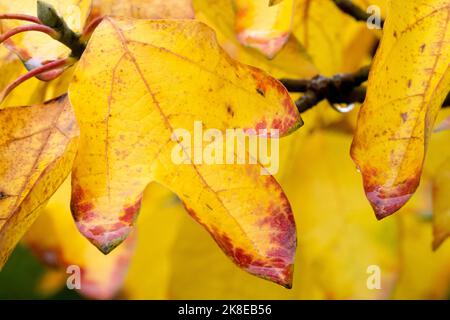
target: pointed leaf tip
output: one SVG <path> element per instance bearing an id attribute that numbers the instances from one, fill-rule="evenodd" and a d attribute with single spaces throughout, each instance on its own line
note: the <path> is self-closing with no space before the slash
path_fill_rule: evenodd
<path id="1" fill-rule="evenodd" d="M 136 201 L 129 205 L 124 206 L 123 209 L 115 211 L 108 210 L 102 211 L 94 211 L 95 205 L 99 205 L 99 203 L 93 204 L 91 198 L 88 202 L 85 192 L 78 186 L 74 186 L 72 189 L 71 210 L 76 222 L 77 227 L 82 234 L 104 254 L 108 254 L 125 240 L 132 229 L 135 221 L 140 209 L 142 200 L 142 194 Z M 77 177 L 77 173 L 73 173 L 73 177 Z"/>
<path id="2" fill-rule="evenodd" d="M 268 241 L 264 246 L 258 245 L 251 241 L 251 246 L 243 246 L 239 244 L 240 239 L 236 237 L 231 237 L 226 233 L 213 227 L 209 227 L 200 221 L 210 233 L 216 242 L 226 255 L 231 258 L 234 263 L 251 274 L 260 278 L 268 280 L 287 288 L 291 288 L 292 284 L 294 264 L 294 258 L 297 244 L 296 237 L 296 229 L 290 205 L 286 202 L 279 206 L 270 206 L 269 212 L 272 212 L 267 216 L 261 217 L 256 224 L 258 230 L 265 229 L 268 237 Z M 195 220 L 199 221 L 199 216 L 185 204 L 185 208 Z M 281 197 L 286 201 L 288 199 Z"/>
<path id="3" fill-rule="evenodd" d="M 237 35 L 238 41 L 246 46 L 254 48 L 258 50 L 264 54 L 268 59 L 273 59 L 286 43 L 288 41 L 289 35 L 288 33 L 281 34 L 276 37 L 272 38 L 265 34 L 260 32 L 243 31 Z"/>
<path id="4" fill-rule="evenodd" d="M 294 264 L 288 264 L 281 268 L 269 267 L 262 267 L 253 265 L 248 267 L 247 270 L 250 273 L 261 278 L 271 281 L 284 287 L 288 289 L 292 288 Z"/>
<path id="5" fill-rule="evenodd" d="M 362 173 L 367 196 L 380 219 L 393 213 L 403 206 L 417 189 L 421 175 L 435 121 L 450 87 L 450 46 L 446 45 L 450 42 L 448 7 L 448 0 L 430 0 L 425 3 L 418 1 L 389 1 L 389 18 L 386 22 L 380 47 L 372 63 L 364 106 L 360 109 L 352 147 L 352 157 Z M 407 37 L 401 36 L 405 30 L 409 31 Z"/>
<path id="6" fill-rule="evenodd" d="M 371 191 L 366 190 L 366 195 L 375 213 L 377 219 L 381 220 L 392 214 L 396 212 L 403 207 L 413 194 L 417 186 L 408 190 L 408 188 L 405 188 L 405 184 L 392 188 L 379 187 L 374 189 Z"/>
<path id="7" fill-rule="evenodd" d="M 106 18 L 93 33 L 86 51 L 81 59 L 69 88 L 69 95 L 76 113 L 81 132 L 81 143 L 72 174 L 73 194 L 73 213 L 81 231 L 103 252 L 108 252 L 125 237 L 137 212 L 136 205 L 123 209 L 137 199 L 149 182 L 155 181 L 169 189 L 191 208 L 191 213 L 213 236 L 228 256 L 240 267 L 257 275 L 289 287 L 296 244 L 295 223 L 289 203 L 280 186 L 273 177 L 264 174 L 267 170 L 260 163 L 211 164 L 204 161 L 194 165 L 177 164 L 173 157 L 173 149 L 180 145 L 172 139 L 176 128 L 186 128 L 191 133 L 195 128 L 195 119 L 201 120 L 203 127 L 215 128 L 224 133 L 230 128 L 278 129 L 281 137 L 302 121 L 299 113 L 285 88 L 274 78 L 265 72 L 231 59 L 218 45 L 214 32 L 205 24 L 189 20 L 139 20 Z M 162 73 L 159 78 L 150 76 L 159 70 L 158 66 L 147 62 L 165 57 L 170 68 L 170 77 L 175 78 L 188 95 L 183 102 L 176 98 L 179 93 L 165 80 L 168 75 Z M 208 112 L 212 100 L 219 107 Z M 234 151 L 225 151 L 224 155 L 235 157 Z M 189 150 L 185 152 L 191 160 L 193 155 Z M 219 62 L 222 68 L 211 68 Z M 178 45 L 187 42 L 188 47 Z"/>
<path id="8" fill-rule="evenodd" d="M 235 28 L 238 41 L 243 45 L 254 48 L 262 53 L 269 59 L 273 59 L 284 46 L 287 42 L 292 29 L 292 25 L 294 9 L 294 1 L 290 0 L 283 1 L 271 1 L 270 3 L 251 0 L 239 0 L 235 2 L 236 11 Z"/>
<path id="9" fill-rule="evenodd" d="M 95 246 L 104 254 L 107 255 L 118 246 L 125 240 L 132 229 L 132 226 L 124 226 L 114 229 L 116 227 L 116 223 L 109 224 L 105 225 L 97 225 L 93 226 L 88 224 L 84 222 L 77 222 L 76 224 L 79 231 Z"/>

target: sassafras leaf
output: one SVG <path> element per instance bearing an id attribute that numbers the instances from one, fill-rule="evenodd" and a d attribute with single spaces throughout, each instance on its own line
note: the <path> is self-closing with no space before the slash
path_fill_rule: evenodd
<path id="1" fill-rule="evenodd" d="M 26 107 L 9 108 L 0 111 L 0 153 L 2 161 L 0 165 L 0 267 L 4 264 L 10 253 L 20 239 L 35 220 L 40 210 L 70 172 L 78 143 L 78 129 L 73 113 L 66 95 L 44 104 Z"/>
<path id="2" fill-rule="evenodd" d="M 142 19 L 167 19 L 171 18 L 176 19 L 189 19 L 194 18 L 194 12 L 192 6 L 191 0 L 123 0 L 119 1 L 115 0 L 93 0 L 93 15 L 96 16 L 108 15 L 112 16 L 133 18 Z"/>
<path id="3" fill-rule="evenodd" d="M 217 44 L 213 31 L 203 23 L 189 20 L 136 20 L 107 18 L 95 32 L 75 72 L 69 93 L 81 131 L 80 148 L 74 164 L 72 187 L 72 210 L 78 227 L 83 234 L 106 254 L 123 241 L 131 229 L 140 207 L 143 191 L 148 183 L 156 181 L 166 186 L 179 196 L 192 216 L 206 228 L 225 252 L 234 262 L 251 273 L 287 286 L 291 284 L 296 238 L 295 226 L 289 202 L 275 179 L 269 175 L 261 175 L 261 164 L 233 165 L 210 165 L 206 164 L 176 165 L 171 158 L 173 148 L 179 144 L 171 139 L 179 127 L 193 133 L 194 121 L 202 121 L 206 128 L 216 128 L 222 132 L 229 128 L 256 129 L 278 129 L 281 135 L 286 135 L 301 125 L 301 118 L 286 90 L 279 82 L 261 70 L 241 64 L 229 58 Z"/>
<path id="4" fill-rule="evenodd" d="M 433 128 L 436 117 L 450 88 L 450 45 L 450 8 L 448 0 L 429 0 L 420 2 L 412 1 L 391 1 L 382 41 L 371 71 L 366 100 L 359 114 L 358 124 L 352 147 L 352 157 L 362 173 L 365 191 L 378 219 L 391 215 L 404 205 L 415 191 L 419 184 L 428 142 Z"/>

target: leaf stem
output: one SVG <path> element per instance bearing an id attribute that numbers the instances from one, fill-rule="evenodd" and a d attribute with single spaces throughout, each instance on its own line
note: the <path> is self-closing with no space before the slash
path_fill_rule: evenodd
<path id="1" fill-rule="evenodd" d="M 59 59 L 48 63 L 40 67 L 34 69 L 19 77 L 7 86 L 0 94 L 0 102 L 2 102 L 8 94 L 18 86 L 33 77 L 45 73 L 49 74 L 45 77 L 49 79 L 55 78 L 61 74 L 61 68 L 67 67 L 74 63 L 74 58 L 62 58 L 64 59 Z M 53 77 L 52 73 L 53 71 Z"/>
<path id="2" fill-rule="evenodd" d="M 25 32 L 34 31 L 45 33 L 55 39 L 58 38 L 58 34 L 56 31 L 49 27 L 44 25 L 36 24 L 32 24 L 30 25 L 26 25 L 17 27 L 9 30 L 0 36 L 0 43 L 2 43 L 6 40 L 17 34 Z"/>
<path id="3" fill-rule="evenodd" d="M 41 21 L 36 17 L 28 15 L 22 14 L 0 14 L 0 20 L 7 19 L 15 20 L 19 20 L 37 23 L 37 24 L 41 24 Z"/>
<path id="4" fill-rule="evenodd" d="M 100 23 L 103 21 L 104 17 L 103 15 L 92 20 L 85 28 L 81 37 L 80 36 L 80 41 L 84 43 L 87 43 L 90 38 L 92 34 Z"/>

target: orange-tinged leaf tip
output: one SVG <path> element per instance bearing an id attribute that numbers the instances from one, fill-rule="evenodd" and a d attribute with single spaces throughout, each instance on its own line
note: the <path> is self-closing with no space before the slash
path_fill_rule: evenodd
<path id="1" fill-rule="evenodd" d="M 433 240 L 432 247 L 433 251 L 434 251 L 438 250 L 440 246 L 441 246 L 448 237 L 450 237 L 450 232 L 440 232 L 436 230 L 436 226 L 434 229 L 433 236 Z"/>
<path id="2" fill-rule="evenodd" d="M 212 230 L 205 226 L 211 234 L 216 242 L 226 255 L 232 259 L 234 263 L 251 274 L 256 276 L 273 282 L 288 288 L 292 288 L 293 268 L 294 258 L 297 244 L 296 237 L 296 228 L 294 219 L 291 208 L 286 197 L 282 194 L 282 205 L 272 204 L 269 209 L 270 215 L 261 219 L 258 226 L 262 228 L 270 225 L 271 230 L 270 241 L 270 249 L 264 252 L 255 253 L 247 248 L 243 248 L 236 244 L 226 233 L 213 228 Z M 195 212 L 185 205 L 186 209 L 193 218 L 199 221 Z"/>
<path id="3" fill-rule="evenodd" d="M 247 269 L 248 272 L 264 279 L 271 281 L 284 287 L 288 289 L 292 289 L 293 274 L 294 266 L 295 265 L 291 264 L 281 268 L 267 267 L 263 267 L 251 265 Z"/>
<path id="4" fill-rule="evenodd" d="M 76 222 L 77 227 L 82 234 L 104 254 L 108 254 L 125 240 L 132 229 L 132 226 L 128 226 L 118 223 L 109 224 L 105 225 L 95 225 L 87 224 L 84 222 Z"/>
<path id="5" fill-rule="evenodd" d="M 437 251 L 444 241 L 446 239 L 440 239 L 434 238 L 433 241 L 432 245 L 432 249 L 433 251 Z"/>
<path id="6" fill-rule="evenodd" d="M 419 182 L 418 179 L 414 178 L 409 180 L 402 184 L 392 187 L 367 187 L 367 183 L 364 183 L 366 187 L 365 188 L 367 198 L 372 206 L 375 212 L 377 219 L 380 220 L 394 213 L 404 206 L 409 199 L 410 199 L 417 187 Z"/>
<path id="7" fill-rule="evenodd" d="M 245 30 L 237 34 L 238 41 L 244 45 L 250 47 L 254 48 L 258 50 L 264 54 L 268 59 L 273 59 L 280 50 L 281 50 L 288 40 L 290 34 L 287 32 L 280 34 L 275 37 L 271 37 L 268 34 L 251 30 Z"/>
<path id="8" fill-rule="evenodd" d="M 86 196 L 80 187 L 74 186 L 72 191 L 71 208 L 72 213 L 76 222 L 77 227 L 82 234 L 104 254 L 108 254 L 125 240 L 132 229 L 135 221 L 140 209 L 142 200 L 142 196 L 139 197 L 137 201 L 123 208 L 122 212 L 115 214 L 100 214 L 96 210 L 94 204 L 86 200 Z"/>
<path id="9" fill-rule="evenodd" d="M 294 132 L 304 124 L 303 120 L 295 104 L 288 91 L 280 81 L 272 77 L 268 77 L 266 73 L 254 67 L 250 67 L 252 72 L 252 76 L 256 83 L 256 91 L 260 95 L 264 97 L 271 92 L 275 92 L 280 96 L 280 100 L 284 113 L 281 117 L 274 117 L 270 122 L 265 118 L 260 119 L 253 128 L 245 128 L 245 132 L 251 132 L 254 130 L 259 130 L 268 129 L 268 136 L 270 136 L 270 129 L 277 129 L 280 136 L 285 136 Z"/>

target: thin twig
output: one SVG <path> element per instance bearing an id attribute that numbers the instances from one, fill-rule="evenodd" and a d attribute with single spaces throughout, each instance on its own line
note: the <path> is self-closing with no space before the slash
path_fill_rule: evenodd
<path id="1" fill-rule="evenodd" d="M 364 67 L 352 74 L 337 74 L 330 78 L 319 75 L 309 80 L 282 79 L 280 80 L 290 92 L 303 92 L 304 94 L 300 99 L 295 102 L 300 112 L 305 112 L 323 100 L 328 100 L 331 104 L 346 103 L 352 103 L 354 99 L 360 99 L 361 95 L 360 89 L 356 90 L 363 82 L 367 81 L 370 68 L 368 67 Z"/>
<path id="2" fill-rule="evenodd" d="M 358 86 L 364 82 L 367 81 L 370 68 L 369 66 L 365 66 L 354 73 L 341 74 L 337 74 L 330 78 L 324 77 L 319 75 L 309 80 L 305 79 L 282 79 L 280 80 L 287 89 L 291 92 L 306 92 L 310 90 L 317 92 L 325 90 L 334 85 L 336 87 L 351 87 L 353 88 Z"/>
<path id="3" fill-rule="evenodd" d="M 56 38 L 58 37 L 58 33 L 56 31 L 49 27 L 44 25 L 36 24 L 32 24 L 30 25 L 26 25 L 17 27 L 9 30 L 3 34 L 0 35 L 0 43 L 2 43 L 6 40 L 17 34 L 25 32 L 34 31 L 45 33 L 52 37 L 52 38 Z"/>
<path id="4" fill-rule="evenodd" d="M 442 108 L 450 107 L 450 93 L 449 93 L 443 103 Z"/>
<path id="5" fill-rule="evenodd" d="M 290 92 L 305 92 L 308 90 L 308 86 L 310 82 L 310 80 L 302 79 L 281 79 L 280 81 L 282 82 L 286 89 Z"/>
<path id="6" fill-rule="evenodd" d="M 344 104 L 363 103 L 366 96 L 366 87 L 360 85 L 369 79 L 368 78 L 370 67 L 367 66 L 360 69 L 355 73 L 339 74 L 333 76 L 329 78 L 319 75 L 309 80 L 305 79 L 282 79 L 280 80 L 289 92 L 294 92 L 305 93 L 295 102 L 300 113 L 307 111 L 322 101 L 327 100 L 331 105 L 340 104 Z M 443 104 L 443 108 L 450 106 L 450 94 L 448 94 Z"/>
<path id="7" fill-rule="evenodd" d="M 340 10 L 349 15 L 353 17 L 355 20 L 360 21 L 366 21 L 366 22 L 370 19 L 371 15 L 369 14 L 349 0 L 333 0 L 333 1 Z M 384 24 L 384 20 L 380 20 L 382 28 Z"/>

